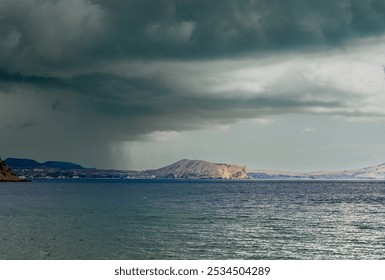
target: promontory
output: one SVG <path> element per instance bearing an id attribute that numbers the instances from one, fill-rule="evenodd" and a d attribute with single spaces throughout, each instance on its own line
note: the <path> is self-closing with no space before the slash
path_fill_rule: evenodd
<path id="1" fill-rule="evenodd" d="M 238 165 L 221 163 L 213 163 L 205 161 L 199 160 L 192 160 L 184 159 L 159 169 L 147 171 L 150 175 L 159 178 L 188 178 L 192 179 L 196 178 L 203 179 L 248 179 L 247 171 L 246 170 L 246 166 L 242 166 Z"/>
<path id="2" fill-rule="evenodd" d="M 22 179 L 17 177 L 7 165 L 0 159 L 0 182 L 18 182 L 25 181 Z"/>

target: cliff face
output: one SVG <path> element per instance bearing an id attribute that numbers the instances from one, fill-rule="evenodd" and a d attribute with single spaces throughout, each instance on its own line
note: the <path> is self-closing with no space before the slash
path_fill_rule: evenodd
<path id="1" fill-rule="evenodd" d="M 0 182 L 12 182 L 23 181 L 23 180 L 17 177 L 9 168 L 0 158 Z"/>
<path id="2" fill-rule="evenodd" d="M 228 164 L 220 164 L 197 160 L 191 160 L 185 159 L 165 167 L 155 170 L 147 171 L 152 175 L 156 177 L 165 178 L 189 178 L 226 179 L 247 179 L 248 177 L 245 166 L 234 165 Z"/>

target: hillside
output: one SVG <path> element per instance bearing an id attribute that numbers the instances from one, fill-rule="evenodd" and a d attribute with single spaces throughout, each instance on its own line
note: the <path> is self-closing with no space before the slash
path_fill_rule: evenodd
<path id="1" fill-rule="evenodd" d="M 8 158 L 4 161 L 10 168 L 15 169 L 60 169 L 64 170 L 75 169 L 81 169 L 85 168 L 80 165 L 69 162 L 53 161 L 49 161 L 42 163 L 36 161 L 31 159 L 15 158 Z"/>
<path id="2" fill-rule="evenodd" d="M 0 182 L 14 182 L 23 181 L 22 179 L 18 178 L 4 162 L 0 159 Z"/>
<path id="3" fill-rule="evenodd" d="M 167 166 L 159 169 L 146 171 L 152 176 L 160 178 L 190 178 L 223 179 L 247 179 L 248 177 L 245 166 L 217 163 L 213 163 L 205 161 L 197 160 L 192 160 L 184 159 L 177 162 Z"/>
<path id="4" fill-rule="evenodd" d="M 300 179 L 330 180 L 385 180 L 385 164 L 381 164 L 375 166 L 356 169 L 352 170 L 332 171 L 306 172 L 297 172 L 281 171 L 269 170 L 249 169 L 248 173 L 251 179 L 277 179 L 281 180 Z"/>

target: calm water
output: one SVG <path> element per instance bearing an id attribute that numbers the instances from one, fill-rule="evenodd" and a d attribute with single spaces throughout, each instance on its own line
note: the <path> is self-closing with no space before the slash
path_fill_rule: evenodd
<path id="1" fill-rule="evenodd" d="M 385 182 L 290 182 L 171 180 L 148 180 L 100 181 L 45 181 L 29 183 L 0 183 L 0 259 L 385 259 Z"/>

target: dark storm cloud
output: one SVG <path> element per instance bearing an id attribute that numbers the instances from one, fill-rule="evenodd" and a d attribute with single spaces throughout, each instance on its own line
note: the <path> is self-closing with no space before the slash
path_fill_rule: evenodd
<path id="1" fill-rule="evenodd" d="M 265 50 L 282 50 L 293 48 L 324 46 L 337 46 L 352 38 L 372 35 L 383 34 L 385 27 L 385 2 L 381 0 L 327 0 L 323 1 L 307 0 L 272 0 L 206 1 L 202 0 L 190 1 L 184 0 L 178 1 L 114 1 L 110 3 L 106 1 L 99 1 L 115 31 L 109 37 L 111 44 L 103 45 L 107 52 L 112 47 L 114 53 L 123 56 L 141 57 L 180 58 L 202 58 L 230 56 L 252 51 Z"/>
<path id="2" fill-rule="evenodd" d="M 309 47 L 328 47 L 339 46 L 348 40 L 359 37 L 383 34 L 385 29 L 385 0 L 326 0 L 322 1 L 308 0 L 258 0 L 218 1 L 189 0 L 101 1 L 72 0 L 52 1 L 45 0 L 19 1 L 4 0 L 0 4 L 0 60 L 1 66 L 13 71 L 24 71 L 30 73 L 66 68 L 69 72 L 75 68 L 90 67 L 96 63 L 107 63 L 112 59 L 137 58 L 188 59 L 229 57 L 255 51 L 281 51 Z"/>
<path id="3" fill-rule="evenodd" d="M 37 136 L 28 145 L 37 151 L 48 150 L 45 139 L 54 139 L 51 154 L 55 153 L 55 147 L 61 145 L 75 150 L 74 154 L 82 153 L 76 146 L 82 145 L 89 158 L 104 146 L 119 141 L 137 139 L 152 131 L 197 129 L 212 124 L 227 124 L 243 119 L 289 113 L 307 113 L 323 107 L 345 115 L 346 103 L 327 88 L 295 85 L 291 87 L 286 82 L 250 96 L 243 89 L 212 90 L 209 85 L 201 83 L 202 77 L 214 75 L 222 69 L 214 67 L 200 71 L 186 71 L 185 76 L 173 72 L 166 63 L 163 68 L 152 69 L 151 62 L 194 62 L 203 63 L 225 59 L 243 58 L 252 53 L 250 60 L 257 60 L 266 56 L 307 49 L 315 52 L 320 49 L 343 46 L 358 38 L 382 35 L 385 30 L 385 0 L 326 0 L 322 1 L 302 0 L 241 0 L 237 1 L 169 0 L 116 0 L 112 1 L 90 0 L 2 0 L 0 4 L 0 97 L 3 101 L 0 117 L 4 119 L 5 109 L 10 108 L 7 113 L 16 115 L 6 130 L 2 129 L 2 142 L 26 146 L 20 132 L 10 132 L 22 128 Z M 23 102 L 22 110 L 17 105 L 7 106 L 4 102 Z M 140 69 L 131 66 L 138 62 L 142 63 Z M 128 70 L 117 67 L 119 63 L 126 65 Z"/>
<path id="4" fill-rule="evenodd" d="M 23 71 L 32 74 L 65 67 L 81 63 L 82 59 L 95 43 L 100 39 L 104 29 L 103 22 L 103 12 L 99 6 L 85 0 L 71 0 L 59 1 L 37 0 L 22 0 L 18 1 L 4 0 L 0 2 L 0 62 L 1 68 L 5 68 L 11 71 Z"/>
<path id="5" fill-rule="evenodd" d="M 39 123 L 34 120 L 27 120 L 29 121 L 25 121 L 21 123 L 17 124 L 13 126 L 14 125 L 6 125 L 6 128 L 9 129 L 13 129 L 22 130 L 28 128 L 30 128 L 34 126 L 39 125 L 37 124 Z"/>

